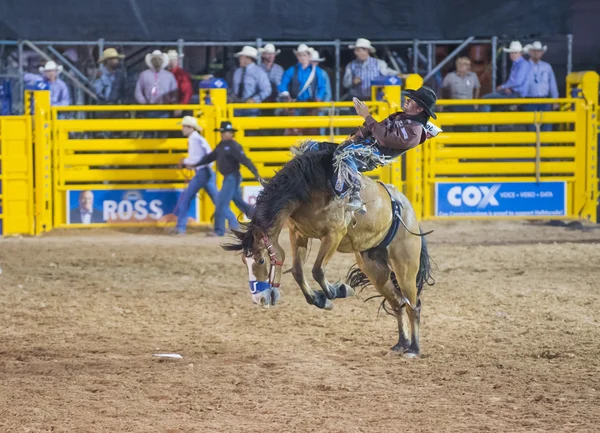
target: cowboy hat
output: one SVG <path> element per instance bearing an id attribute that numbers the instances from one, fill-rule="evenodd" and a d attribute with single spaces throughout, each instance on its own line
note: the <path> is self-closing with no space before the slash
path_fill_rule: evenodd
<path id="1" fill-rule="evenodd" d="M 230 121 L 222 121 L 221 123 L 221 127 L 218 129 L 213 130 L 216 132 L 237 132 L 237 128 L 236 130 L 232 125 Z"/>
<path id="2" fill-rule="evenodd" d="M 178 125 L 186 126 L 191 127 L 197 130 L 198 131 L 202 131 L 202 128 L 198 125 L 197 118 L 192 116 L 184 116 L 181 122 L 178 123 Z"/>
<path id="3" fill-rule="evenodd" d="M 314 48 L 310 48 L 311 61 L 320 62 L 322 62 L 326 59 L 324 58 L 320 58 L 319 56 L 319 52 L 315 49 Z"/>
<path id="4" fill-rule="evenodd" d="M 100 64 L 110 59 L 117 58 L 122 59 L 126 57 L 125 55 L 119 54 L 117 50 L 114 48 L 108 48 L 104 50 L 102 55 L 98 62 Z"/>
<path id="5" fill-rule="evenodd" d="M 184 57 L 184 54 L 179 54 L 179 52 L 175 50 L 169 50 L 167 53 L 169 60 L 173 60 L 178 59 Z"/>
<path id="6" fill-rule="evenodd" d="M 403 92 L 405 96 L 415 101 L 424 111 L 428 115 L 434 119 L 438 118 L 437 117 L 433 110 L 437 101 L 437 97 L 434 91 L 430 88 L 426 86 L 423 86 L 416 90 L 407 89 Z"/>
<path id="7" fill-rule="evenodd" d="M 262 53 L 273 54 L 277 55 L 282 51 L 280 50 L 275 48 L 274 44 L 268 43 L 263 48 L 259 48 L 258 52 L 259 51 L 262 55 Z"/>
<path id="8" fill-rule="evenodd" d="M 503 48 L 503 51 L 509 53 L 521 53 L 523 50 L 522 44 L 518 41 L 512 41 L 510 44 L 509 48 Z"/>
<path id="9" fill-rule="evenodd" d="M 40 73 L 43 73 L 47 71 L 56 71 L 59 73 L 61 73 L 63 69 L 63 65 L 58 65 L 53 61 L 49 61 L 45 63 L 45 65 L 39 68 Z"/>
<path id="10" fill-rule="evenodd" d="M 292 50 L 294 51 L 294 54 L 305 53 L 309 53 L 310 55 L 310 48 L 305 44 L 303 43 L 299 45 L 296 50 Z"/>
<path id="11" fill-rule="evenodd" d="M 370 40 L 363 38 L 358 38 L 355 43 L 354 45 L 350 45 L 348 46 L 350 49 L 361 48 L 367 49 L 370 52 L 375 54 L 376 50 L 371 44 Z"/>
<path id="12" fill-rule="evenodd" d="M 531 50 L 537 50 L 545 52 L 547 51 L 547 46 L 542 44 L 540 41 L 536 41 L 531 44 L 526 45 L 523 50 L 526 54 L 527 53 Z"/>
<path id="13" fill-rule="evenodd" d="M 255 60 L 257 59 L 258 55 L 258 51 L 256 48 L 249 46 L 244 46 L 241 51 L 235 54 L 234 57 L 239 58 L 237 57 L 244 56 L 249 57 Z"/>
<path id="14" fill-rule="evenodd" d="M 151 62 L 152 58 L 159 57 L 162 59 L 162 63 L 161 68 L 163 69 L 168 65 L 169 61 L 168 54 L 164 53 L 159 50 L 154 50 L 153 52 L 146 55 L 145 57 L 145 61 L 147 66 L 152 69 L 153 67 L 152 63 Z"/>

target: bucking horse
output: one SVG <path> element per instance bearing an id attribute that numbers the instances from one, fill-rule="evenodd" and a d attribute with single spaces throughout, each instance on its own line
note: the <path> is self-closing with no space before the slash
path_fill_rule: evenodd
<path id="1" fill-rule="evenodd" d="M 285 253 L 278 240 L 283 227 L 288 226 L 293 255 L 292 274 L 302 291 L 308 303 L 322 309 L 332 310 L 334 299 L 352 296 L 356 289 L 371 285 L 383 296 L 385 310 L 397 318 L 400 339 L 391 349 L 392 353 L 402 354 L 406 357 L 415 357 L 420 355 L 419 334 L 422 290 L 425 284 L 432 284 L 426 238 L 421 231 L 414 211 L 408 199 L 393 186 L 380 183 L 364 175 L 361 196 L 366 206 L 366 213 L 345 211 L 344 202 L 336 198 L 331 184 L 333 155 L 337 145 L 332 143 L 320 143 L 319 151 L 299 153 L 267 182 L 257 198 L 254 215 L 239 231 L 233 231 L 234 241 L 222 246 L 225 250 L 242 252 L 242 259 L 248 270 L 250 287 L 254 302 L 267 306 L 276 304 L 278 298 Z M 357 265 L 351 268 L 345 282 L 330 283 L 326 276 L 326 267 L 335 252 L 355 254 Z M 312 290 L 302 269 L 309 252 L 310 239 L 320 239 L 320 247 L 311 273 L 321 290 Z"/>

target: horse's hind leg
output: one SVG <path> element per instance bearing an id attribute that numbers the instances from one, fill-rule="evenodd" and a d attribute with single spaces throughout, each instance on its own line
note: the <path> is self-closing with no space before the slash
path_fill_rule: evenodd
<path id="1" fill-rule="evenodd" d="M 387 263 L 382 260 L 369 259 L 367 253 L 356 254 L 357 260 L 359 267 L 367 276 L 371 283 L 390 305 L 392 311 L 397 318 L 399 335 L 398 343 L 391 348 L 391 352 L 402 353 L 407 352 L 410 347 L 410 341 L 408 338 L 408 334 L 404 301 L 395 288 L 390 278 L 390 270 Z"/>
<path id="2" fill-rule="evenodd" d="M 400 242 L 394 242 L 389 249 L 389 262 L 394 273 L 392 277 L 396 280 L 393 284 L 397 294 L 400 294 L 405 301 L 406 314 L 402 314 L 401 319 L 401 327 L 406 329 L 406 315 L 410 323 L 411 331 L 411 342 L 408 350 L 404 355 L 408 357 L 420 356 L 420 350 L 419 338 L 420 332 L 420 318 L 421 304 L 417 287 L 416 280 L 420 262 L 420 254 L 421 242 L 419 238 L 410 238 Z"/>

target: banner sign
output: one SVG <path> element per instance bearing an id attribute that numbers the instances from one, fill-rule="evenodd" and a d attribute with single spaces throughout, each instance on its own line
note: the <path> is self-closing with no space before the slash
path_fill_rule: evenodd
<path id="1" fill-rule="evenodd" d="M 479 183 L 464 182 L 458 183 L 435 183 L 435 216 L 440 217 L 520 217 L 543 216 L 567 216 L 567 199 L 566 182 L 523 182 Z"/>
<path id="2" fill-rule="evenodd" d="M 67 224 L 92 224 L 115 223 L 143 223 L 154 222 L 158 223 L 177 221 L 174 214 L 182 189 L 151 189 L 129 190 L 73 190 L 67 191 L 66 204 L 67 202 L 66 217 Z M 195 196 L 188 211 L 188 220 L 199 221 L 198 200 Z"/>

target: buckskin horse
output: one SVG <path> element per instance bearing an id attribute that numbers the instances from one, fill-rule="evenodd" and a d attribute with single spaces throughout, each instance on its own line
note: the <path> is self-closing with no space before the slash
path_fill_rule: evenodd
<path id="1" fill-rule="evenodd" d="M 332 299 L 352 296 L 355 288 L 373 285 L 383 297 L 386 311 L 398 318 L 399 342 L 391 348 L 391 353 L 402 354 L 406 357 L 415 357 L 420 354 L 419 329 L 421 307 L 420 294 L 425 284 L 432 284 L 427 243 L 421 232 L 413 209 L 408 199 L 393 186 L 381 184 L 364 175 L 361 195 L 367 209 L 364 214 L 345 212 L 343 201 L 336 199 L 329 180 L 333 174 L 332 161 L 336 145 L 332 143 L 320 143 L 320 151 L 300 153 L 288 162 L 264 187 L 257 199 L 254 217 L 241 230 L 233 232 L 234 241 L 221 247 L 230 251 L 242 251 L 242 259 L 248 269 L 251 291 L 255 302 L 266 305 L 275 304 L 279 296 L 279 288 L 285 254 L 279 243 L 280 231 L 288 224 L 293 256 L 292 273 L 308 303 L 322 309 L 333 309 Z M 336 251 L 355 254 L 358 267 L 351 268 L 346 283 L 331 284 L 326 277 L 325 267 Z M 312 290 L 303 273 L 303 265 L 307 258 L 309 239 L 319 239 L 321 243 L 311 275 L 323 290 Z M 410 339 L 407 331 L 410 323 Z"/>

